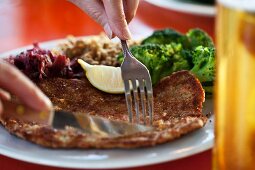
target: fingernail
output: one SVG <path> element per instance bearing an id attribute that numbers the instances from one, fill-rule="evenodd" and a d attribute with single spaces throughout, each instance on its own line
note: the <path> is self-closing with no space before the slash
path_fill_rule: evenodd
<path id="1" fill-rule="evenodd" d="M 124 40 L 128 40 L 131 39 L 131 34 L 129 29 L 128 28 L 124 28 L 121 30 L 116 30 L 116 37 L 117 35 L 120 39 Z"/>
<path id="2" fill-rule="evenodd" d="M 2 98 L 4 100 L 10 100 L 11 98 L 11 97 L 10 93 L 7 92 L 0 89 L 0 100 Z"/>
<path id="3" fill-rule="evenodd" d="M 127 34 L 125 36 L 127 40 L 132 38 L 131 33 L 129 29 L 127 29 Z"/>
<path id="4" fill-rule="evenodd" d="M 40 106 L 43 107 L 38 109 L 42 110 L 51 110 L 53 106 L 51 101 L 50 100 L 46 95 L 41 92 L 39 92 L 38 95 L 40 99 L 40 103 L 41 101 Z"/>
<path id="5" fill-rule="evenodd" d="M 48 110 L 52 109 L 53 106 L 52 103 L 48 97 L 44 96 L 44 99 L 45 105 L 47 109 Z"/>
<path id="6" fill-rule="evenodd" d="M 113 37 L 113 33 L 109 25 L 110 24 L 106 24 L 104 27 L 104 30 L 106 34 L 109 38 L 110 39 L 114 38 Z"/>

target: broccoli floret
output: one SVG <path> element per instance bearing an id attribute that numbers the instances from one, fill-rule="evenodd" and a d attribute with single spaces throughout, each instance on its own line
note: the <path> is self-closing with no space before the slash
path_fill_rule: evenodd
<path id="1" fill-rule="evenodd" d="M 143 40 L 141 44 L 169 44 L 173 42 L 176 43 L 182 43 L 184 45 L 188 43 L 188 40 L 186 36 L 172 29 L 163 29 L 165 30 L 160 30 L 154 31 L 152 35 Z"/>
<path id="2" fill-rule="evenodd" d="M 138 46 L 134 46 L 130 49 L 133 55 L 141 62 L 147 67 L 150 73 L 152 81 L 152 84 L 155 85 L 162 78 L 169 75 L 173 72 L 181 70 L 189 70 L 191 67 L 188 58 L 191 58 L 190 54 L 184 51 L 181 44 L 177 44 L 174 43 L 165 45 L 153 44 L 147 44 Z M 118 55 L 118 61 L 122 62 L 123 60 L 123 54 Z"/>
<path id="3" fill-rule="evenodd" d="M 192 61 L 194 65 L 192 69 L 190 71 L 195 74 L 200 81 L 202 83 L 206 82 L 207 84 L 214 81 L 215 75 L 215 49 L 211 47 L 198 46 L 192 53 Z"/>
<path id="4" fill-rule="evenodd" d="M 192 29 L 190 30 L 189 30 L 187 34 L 186 34 L 189 39 L 190 43 L 190 48 L 193 49 L 194 49 L 199 46 L 209 47 L 214 48 L 214 44 L 212 40 L 208 34 L 202 30 L 200 29 Z"/>

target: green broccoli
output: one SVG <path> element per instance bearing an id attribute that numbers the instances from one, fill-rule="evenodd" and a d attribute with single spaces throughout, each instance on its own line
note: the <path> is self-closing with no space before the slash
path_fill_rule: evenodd
<path id="1" fill-rule="evenodd" d="M 199 46 L 192 52 L 192 61 L 194 65 L 191 69 L 190 71 L 194 74 L 195 74 L 198 79 L 199 79 L 203 86 L 206 91 L 207 92 L 211 93 L 212 91 L 213 82 L 215 78 L 215 50 L 213 47 L 209 47 Z"/>
<path id="2" fill-rule="evenodd" d="M 154 32 L 153 33 L 152 35 L 144 39 L 141 44 L 164 44 L 177 43 L 181 43 L 184 49 L 190 50 L 194 50 L 196 47 L 201 45 L 207 47 L 214 47 L 214 44 L 212 40 L 208 34 L 202 30 L 200 29 L 192 29 L 188 31 L 186 35 L 180 33 L 172 29 L 165 29 L 163 30 L 158 30 Z"/>
<path id="3" fill-rule="evenodd" d="M 169 44 L 173 42 L 176 43 L 181 43 L 185 46 L 188 42 L 188 38 L 184 35 L 172 29 L 163 29 L 165 30 L 160 30 L 154 31 L 152 35 L 144 39 L 141 43 L 142 44 Z"/>
<path id="4" fill-rule="evenodd" d="M 209 47 L 214 48 L 214 44 L 212 40 L 208 34 L 202 30 L 200 29 L 192 29 L 190 30 L 189 30 L 187 34 L 186 34 L 190 42 L 190 48 L 194 50 L 196 47 L 201 45 L 205 47 Z"/>
<path id="5" fill-rule="evenodd" d="M 213 84 L 215 73 L 215 51 L 213 42 L 209 36 L 203 31 L 199 29 L 190 29 L 186 35 L 182 34 L 171 29 L 165 29 L 156 31 L 150 36 L 143 40 L 140 46 L 135 46 L 131 48 L 131 51 L 135 57 L 145 65 L 149 69 L 152 79 L 153 86 L 162 78 L 169 75 L 175 71 L 184 70 L 190 70 L 199 79 L 203 86 L 207 94 L 212 93 L 213 89 Z M 118 59 L 121 63 L 124 55 L 120 55 Z"/>
<path id="6" fill-rule="evenodd" d="M 152 84 L 155 85 L 162 78 L 169 75 L 174 72 L 176 71 L 183 70 L 189 70 L 191 67 L 190 63 L 188 62 L 188 58 L 191 58 L 190 54 L 184 51 L 181 44 L 177 44 L 173 43 L 171 44 L 164 45 L 154 44 L 147 44 L 138 46 L 134 46 L 130 48 L 131 51 L 134 56 L 147 67 L 150 73 L 152 81 Z M 123 60 L 123 54 L 118 55 L 118 61 L 122 62 Z"/>

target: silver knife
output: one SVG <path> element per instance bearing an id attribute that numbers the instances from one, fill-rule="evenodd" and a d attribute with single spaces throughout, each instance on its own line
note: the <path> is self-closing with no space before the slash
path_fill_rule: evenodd
<path id="1" fill-rule="evenodd" d="M 10 118 L 14 118 L 20 120 L 28 122 L 35 122 L 39 124 L 51 125 L 53 128 L 60 129 L 65 129 L 66 126 L 70 126 L 78 129 L 87 134 L 96 135 L 104 137 L 115 137 L 124 135 L 128 135 L 141 132 L 148 131 L 152 130 L 152 127 L 120 121 L 106 119 L 101 117 L 93 116 L 87 114 L 81 113 L 73 113 L 65 111 L 49 111 L 39 112 L 17 102 L 11 101 L 3 101 L 3 112 L 0 117 L 7 119 Z"/>

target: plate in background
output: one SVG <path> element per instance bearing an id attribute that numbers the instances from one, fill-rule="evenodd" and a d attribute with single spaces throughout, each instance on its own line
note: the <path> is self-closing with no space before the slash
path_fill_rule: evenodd
<path id="1" fill-rule="evenodd" d="M 191 2 L 187 2 L 176 0 L 145 0 L 149 3 L 159 7 L 165 8 L 171 10 L 179 11 L 180 12 L 193 14 L 207 16 L 214 16 L 216 13 L 216 9 L 214 5 L 204 4 L 195 3 Z"/>

